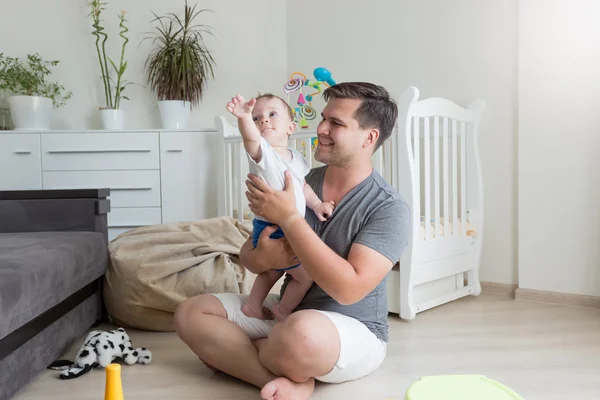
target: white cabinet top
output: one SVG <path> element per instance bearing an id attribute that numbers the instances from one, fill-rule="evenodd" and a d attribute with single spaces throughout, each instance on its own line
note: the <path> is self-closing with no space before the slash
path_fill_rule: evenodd
<path id="1" fill-rule="evenodd" d="M 153 128 L 155 129 L 135 129 L 113 130 L 101 130 L 103 129 L 92 130 L 83 129 L 63 130 L 0 130 L 0 133 L 31 134 L 43 134 L 66 133 L 75 133 L 79 134 L 94 133 L 114 133 L 119 134 L 153 132 L 216 132 L 216 129 L 212 128 L 184 129 L 179 130 L 159 129 Z"/>

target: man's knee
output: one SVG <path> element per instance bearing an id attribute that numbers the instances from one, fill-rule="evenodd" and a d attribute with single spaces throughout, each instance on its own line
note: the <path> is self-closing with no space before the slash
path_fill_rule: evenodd
<path id="1" fill-rule="evenodd" d="M 200 295 L 185 300 L 178 305 L 175 311 L 173 321 L 176 332 L 184 341 L 192 326 L 203 326 L 203 324 L 196 323 L 208 315 L 218 316 L 226 318 L 227 316 L 222 303 L 215 297 L 211 295 Z"/>
<path id="2" fill-rule="evenodd" d="M 333 323 L 323 314 L 313 311 L 300 311 L 290 315 L 285 321 L 275 326 L 269 336 L 269 349 L 264 356 L 269 359 L 273 366 L 291 379 L 293 375 L 308 377 L 321 375 L 327 373 L 333 366 L 339 357 L 340 345 L 339 335 Z"/>

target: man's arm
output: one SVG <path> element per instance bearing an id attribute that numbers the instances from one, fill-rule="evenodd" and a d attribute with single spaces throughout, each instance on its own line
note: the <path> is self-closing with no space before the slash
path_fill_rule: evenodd
<path id="1" fill-rule="evenodd" d="M 341 257 L 327 246 L 302 218 L 296 218 L 281 226 L 293 251 L 298 255 L 298 259 L 309 275 L 323 290 L 339 303 L 345 305 L 356 303 L 362 299 L 373 290 L 393 267 L 393 263 L 380 253 L 364 245 L 355 243 L 351 247 L 347 260 Z"/>
<path id="2" fill-rule="evenodd" d="M 254 177 L 250 176 L 251 183 L 248 184 L 250 205 L 251 210 L 259 213 L 280 226 L 284 232 L 289 244 L 308 274 L 324 291 L 341 304 L 352 304 L 362 299 L 377 286 L 393 266 L 401 251 L 406 245 L 405 233 L 408 228 L 408 209 L 405 204 L 393 203 L 395 209 L 383 210 L 376 215 L 371 216 L 352 246 L 347 261 L 328 247 L 310 227 L 295 209 L 293 187 L 290 174 L 286 171 L 286 190 L 277 192 Z M 395 247 L 396 254 L 386 256 L 384 248 Z M 379 246 L 377 241 L 383 241 L 388 246 Z M 398 231 L 387 229 L 390 225 Z"/>

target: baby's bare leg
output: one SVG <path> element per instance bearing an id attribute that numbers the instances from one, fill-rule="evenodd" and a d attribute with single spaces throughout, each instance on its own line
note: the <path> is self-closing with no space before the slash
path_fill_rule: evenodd
<path id="1" fill-rule="evenodd" d="M 263 307 L 263 303 L 266 297 L 276 282 L 280 279 L 284 272 L 280 272 L 273 270 L 269 270 L 258 275 L 253 285 L 248 299 L 248 303 L 243 306 L 241 310 L 246 316 L 265 320 L 272 319 L 268 312 L 265 311 Z"/>
<path id="2" fill-rule="evenodd" d="M 291 275 L 293 279 L 289 281 L 283 296 L 278 304 L 273 307 L 273 313 L 278 321 L 284 321 L 300 303 L 314 282 L 312 280 L 308 275 L 303 267 L 299 265 L 299 267 L 286 271 L 287 273 Z"/>

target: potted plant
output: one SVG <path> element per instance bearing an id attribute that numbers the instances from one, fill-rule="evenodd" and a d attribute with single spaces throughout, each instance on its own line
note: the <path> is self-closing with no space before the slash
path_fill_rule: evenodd
<path id="1" fill-rule="evenodd" d="M 194 20 L 203 12 L 210 11 L 203 9 L 196 12 L 196 5 L 189 7 L 186 0 L 183 19 L 172 13 L 160 17 L 155 14 L 155 20 L 159 23 L 146 39 L 153 39 L 152 43 L 156 46 L 148 55 L 145 65 L 149 85 L 157 97 L 163 129 L 185 129 L 188 125 L 189 117 L 192 106 L 197 106 L 202 98 L 209 76 L 214 79 L 214 70 L 215 62 L 204 42 L 204 33 L 214 36 L 209 25 L 194 24 Z"/>
<path id="2" fill-rule="evenodd" d="M 107 56 L 105 48 L 108 35 L 104 32 L 104 28 L 101 24 L 101 15 L 104 8 L 100 0 L 92 0 L 89 4 L 91 10 L 90 14 L 93 22 L 93 28 L 92 35 L 96 37 L 95 44 L 102 77 L 105 99 L 105 106 L 99 108 L 101 115 L 103 129 L 111 129 L 118 130 L 123 128 L 125 123 L 125 113 L 120 107 L 122 99 L 129 100 L 124 94 L 124 90 L 132 82 L 128 82 L 123 79 L 124 74 L 127 68 L 127 61 L 124 61 L 126 46 L 129 40 L 125 35 L 129 30 L 126 26 L 125 11 L 122 11 L 119 17 L 119 35 L 123 40 L 120 58 L 118 67 L 111 58 Z M 116 80 L 110 75 L 109 68 L 109 62 L 116 76 Z"/>
<path id="3" fill-rule="evenodd" d="M 69 91 L 65 91 L 64 87 L 56 82 L 48 82 L 47 78 L 51 73 L 49 68 L 58 65 L 59 61 L 44 61 L 38 53 L 26 55 L 28 60 L 24 61 L 16 57 L 7 57 L 0 53 L 0 91 L 5 91 L 13 95 L 8 98 L 9 106 L 14 127 L 17 130 L 50 130 L 52 107 L 62 107 L 73 94 Z"/>

